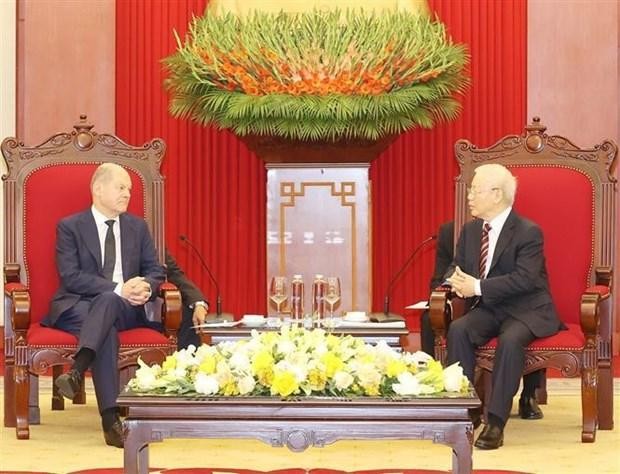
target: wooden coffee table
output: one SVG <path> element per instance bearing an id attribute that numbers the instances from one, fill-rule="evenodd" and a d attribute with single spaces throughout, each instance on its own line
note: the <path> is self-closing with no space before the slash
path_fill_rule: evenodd
<path id="1" fill-rule="evenodd" d="M 404 328 L 383 328 L 379 327 L 369 328 L 353 328 L 339 327 L 332 330 L 334 335 L 349 335 L 361 338 L 368 343 L 375 344 L 380 341 L 384 341 L 390 346 L 399 349 L 402 347 L 403 338 L 406 338 L 409 333 L 408 329 Z M 226 341 L 233 341 L 249 338 L 253 329 L 260 331 L 279 331 L 279 328 L 271 328 L 264 326 L 257 328 L 248 327 L 241 325 L 238 326 L 225 328 L 221 327 L 201 328 L 201 339 L 203 343 L 210 344 L 215 344 Z"/>
<path id="2" fill-rule="evenodd" d="M 480 407 L 480 401 L 473 391 L 457 396 L 438 396 L 401 400 L 364 397 L 347 399 L 308 397 L 284 400 L 273 397 L 206 397 L 144 396 L 125 391 L 118 397 L 118 405 L 129 410 L 125 420 L 124 473 L 129 474 L 147 474 L 149 461 L 148 452 L 149 443 L 162 441 L 167 438 L 257 439 L 275 447 L 287 446 L 292 451 L 300 452 L 311 446 L 321 447 L 345 439 L 383 440 L 387 439 L 410 440 L 430 440 L 453 447 L 452 472 L 463 474 L 472 472 L 473 425 L 468 415 L 468 409 Z"/>

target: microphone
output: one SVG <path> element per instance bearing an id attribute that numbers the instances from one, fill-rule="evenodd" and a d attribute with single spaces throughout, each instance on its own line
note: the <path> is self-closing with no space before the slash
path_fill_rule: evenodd
<path id="1" fill-rule="evenodd" d="M 187 237 L 186 235 L 180 234 L 179 239 L 187 244 L 194 252 L 197 256 L 203 268 L 208 274 L 215 287 L 216 291 L 216 309 L 217 319 L 229 320 L 230 321 L 234 320 L 234 316 L 227 314 L 222 315 L 222 301 L 220 293 L 219 286 L 216 279 L 210 270 L 208 266 L 204 260 L 201 253 Z"/>
<path id="2" fill-rule="evenodd" d="M 420 250 L 427 244 L 432 241 L 437 239 L 437 235 L 431 235 L 418 244 L 409 257 L 390 281 L 385 294 L 383 308 L 383 313 L 373 313 L 370 318 L 371 320 L 382 321 L 392 321 L 403 320 L 402 316 L 394 314 L 390 314 L 389 310 L 390 302 L 390 295 L 394 285 L 398 280 L 401 275 L 408 267 Z"/>

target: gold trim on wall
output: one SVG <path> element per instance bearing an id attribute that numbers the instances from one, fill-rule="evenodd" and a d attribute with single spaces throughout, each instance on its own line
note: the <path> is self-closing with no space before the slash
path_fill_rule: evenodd
<path id="1" fill-rule="evenodd" d="M 286 250 L 283 240 L 284 233 L 286 228 L 285 222 L 286 208 L 293 208 L 296 204 L 296 198 L 301 197 L 305 197 L 307 188 L 312 187 L 328 187 L 332 197 L 340 197 L 340 202 L 342 207 L 349 207 L 351 212 L 351 239 L 352 243 L 351 248 L 351 289 L 352 307 L 356 308 L 357 296 L 357 242 L 356 201 L 349 202 L 347 198 L 356 196 L 356 183 L 347 181 L 338 183 L 333 181 L 329 182 L 313 181 L 297 183 L 289 181 L 284 181 L 280 183 L 280 197 L 281 199 L 279 213 L 279 235 L 280 257 L 279 268 L 280 274 L 285 274 Z M 300 189 L 296 192 L 295 188 L 296 183 L 300 185 Z M 288 202 L 284 200 L 288 198 Z"/>

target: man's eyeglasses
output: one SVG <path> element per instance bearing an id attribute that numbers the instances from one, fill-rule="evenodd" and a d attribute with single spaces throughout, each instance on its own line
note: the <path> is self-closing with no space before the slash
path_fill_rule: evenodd
<path id="1" fill-rule="evenodd" d="M 499 187 L 495 187 L 487 188 L 480 189 L 475 187 L 467 186 L 466 190 L 468 195 L 477 195 L 482 194 L 486 192 L 495 191 L 500 189 Z"/>

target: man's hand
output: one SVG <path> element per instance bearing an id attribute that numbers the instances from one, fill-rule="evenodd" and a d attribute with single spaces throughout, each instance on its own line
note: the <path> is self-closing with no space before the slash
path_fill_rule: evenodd
<path id="1" fill-rule="evenodd" d="M 134 306 L 139 306 L 145 304 L 151 296 L 151 289 L 149 284 L 144 277 L 134 277 L 124 283 L 121 290 L 121 296 L 129 301 L 129 303 Z"/>
<path id="2" fill-rule="evenodd" d="M 208 312 L 208 308 L 202 305 L 195 305 L 193 312 L 193 316 L 192 319 L 194 325 L 197 326 L 202 324 L 205 322 Z M 198 328 L 195 329 L 198 331 Z"/>
<path id="3" fill-rule="evenodd" d="M 475 283 L 476 279 L 472 276 L 464 272 L 457 265 L 455 272 L 446 280 L 451 284 L 452 288 L 456 293 L 460 297 L 465 298 L 475 296 Z"/>

